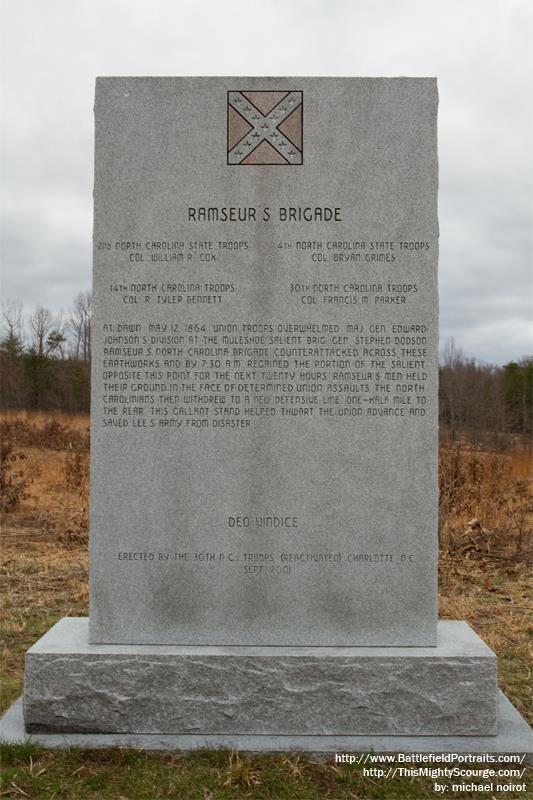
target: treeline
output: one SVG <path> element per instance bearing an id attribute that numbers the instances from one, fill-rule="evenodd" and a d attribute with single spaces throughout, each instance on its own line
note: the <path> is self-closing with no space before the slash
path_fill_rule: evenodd
<path id="1" fill-rule="evenodd" d="M 66 316 L 52 313 L 49 309 L 39 307 L 29 314 L 25 314 L 21 304 L 7 303 L 2 306 L 2 319 L 0 345 L 0 403 L 2 409 L 26 410 L 58 410 L 69 413 L 88 412 L 90 408 L 91 309 L 91 292 L 81 292 L 74 298 L 73 305 Z"/>
<path id="2" fill-rule="evenodd" d="M 67 316 L 53 314 L 41 306 L 30 314 L 24 314 L 21 305 L 8 304 L 3 307 L 0 346 L 0 401 L 2 409 L 58 410 L 71 413 L 90 411 L 91 295 L 86 292 L 77 295 Z M 492 443 L 500 446 L 517 440 L 529 441 L 533 428 L 533 357 L 526 356 L 500 367 L 482 363 L 467 356 L 451 341 L 446 346 L 441 357 L 439 395 L 439 409 L 441 436 L 446 442 L 463 438 L 472 441 L 485 441 L 492 436 Z"/>
<path id="3" fill-rule="evenodd" d="M 525 356 L 516 361 L 512 361 L 501 367 L 478 362 L 475 358 L 467 357 L 451 340 L 444 349 L 441 360 L 439 386 L 439 417 L 441 438 L 446 441 L 455 441 L 461 438 L 474 442 L 487 443 L 499 447 L 519 441 L 530 446 L 533 427 L 533 356 Z"/>

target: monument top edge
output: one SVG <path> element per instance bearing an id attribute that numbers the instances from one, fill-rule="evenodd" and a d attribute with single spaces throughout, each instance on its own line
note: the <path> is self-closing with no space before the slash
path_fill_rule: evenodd
<path id="1" fill-rule="evenodd" d="M 438 82 L 437 76 L 410 76 L 406 75 L 386 76 L 367 76 L 329 75 L 325 76 L 315 75 L 191 75 L 149 75 L 145 76 L 139 75 L 105 75 L 96 77 L 96 82 L 123 80 L 162 81 L 187 80 L 195 80 L 210 81 L 214 80 L 227 81 L 241 80 L 252 81 L 277 81 L 284 80 L 293 81 L 294 79 L 303 80 L 348 81 L 401 81 Z"/>

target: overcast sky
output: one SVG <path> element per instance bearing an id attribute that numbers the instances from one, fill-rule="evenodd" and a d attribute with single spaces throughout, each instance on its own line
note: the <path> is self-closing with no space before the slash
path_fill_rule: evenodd
<path id="1" fill-rule="evenodd" d="M 438 76 L 439 94 L 441 344 L 452 337 L 468 355 L 499 364 L 533 351 L 532 201 L 531 108 L 533 66 L 533 2 L 523 0 L 0 0 L 2 67 L 2 297 L 23 302 L 27 310 L 41 303 L 55 310 L 68 309 L 75 294 L 91 285 L 94 78 L 98 75 L 278 75 Z"/>

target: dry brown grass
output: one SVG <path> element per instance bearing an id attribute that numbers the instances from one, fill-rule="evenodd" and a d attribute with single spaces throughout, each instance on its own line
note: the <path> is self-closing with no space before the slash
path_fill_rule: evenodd
<path id="1" fill-rule="evenodd" d="M 531 566 L 533 523 L 533 476 L 531 451 L 520 449 L 497 454 L 463 442 L 452 447 L 440 447 L 440 537 L 439 608 L 441 617 L 466 620 L 498 656 L 500 686 L 525 716 L 532 718 L 531 687 L 532 643 L 533 626 L 532 619 Z"/>
<path id="2" fill-rule="evenodd" d="M 22 459 L 17 462 L 17 479 L 21 487 L 21 501 L 12 509 L 13 513 L 4 516 L 1 523 L 9 528 L 23 527 L 50 534 L 50 538 L 67 545 L 86 542 L 88 533 L 89 451 L 89 416 L 54 415 L 50 417 L 40 414 L 31 417 L 25 412 L 17 417 L 13 412 L 0 421 L 0 434 L 2 441 L 10 447 L 12 456 Z"/>
<path id="3" fill-rule="evenodd" d="M 464 444 L 441 448 L 440 567 L 440 613 L 446 618 L 467 620 L 498 655 L 501 687 L 525 716 L 531 717 L 531 618 L 530 563 L 533 522 L 533 489 L 530 453 L 522 450 L 494 453 Z M 2 436 L 11 446 L 11 453 L 22 455 L 7 469 L 19 473 L 17 479 L 23 483 L 18 503 L 2 514 L 2 552 L 1 573 L 6 600 L 0 618 L 5 676 L 3 708 L 20 692 L 24 652 L 53 622 L 65 615 L 87 614 L 87 527 L 89 420 L 87 416 L 48 415 L 6 414 L 2 422 Z M 234 762 L 225 777 L 233 782 L 250 777 L 244 764 Z"/>
<path id="4" fill-rule="evenodd" d="M 58 423 L 71 431 L 77 431 L 87 434 L 89 430 L 90 418 L 88 414 L 69 414 L 57 411 L 17 411 L 5 410 L 1 412 L 2 422 L 7 424 L 17 422 L 21 422 L 29 426 L 42 429 L 49 425 L 52 422 Z"/>
<path id="5" fill-rule="evenodd" d="M 505 559 L 527 560 L 531 558 L 533 506 L 533 470 L 531 451 L 522 450 L 500 453 L 481 450 L 477 447 L 465 444 L 458 444 L 453 447 L 443 446 L 440 450 L 439 469 L 440 491 L 440 543 L 445 550 L 466 549 L 481 556 Z"/>
<path id="6" fill-rule="evenodd" d="M 2 710 L 20 693 L 22 683 L 24 652 L 53 624 L 63 616 L 78 616 L 87 614 L 88 597 L 87 580 L 87 550 L 85 546 L 66 548 L 47 534 L 32 527 L 5 527 L 2 532 L 2 549 L 0 571 L 3 601 L 0 613 L 2 691 Z"/>
<path id="7" fill-rule="evenodd" d="M 3 600 L 0 621 L 2 656 L 2 708 L 6 707 L 21 690 L 24 652 L 56 621 L 64 615 L 85 615 L 87 611 L 87 524 L 88 496 L 89 418 L 39 414 L 34 416 L 26 413 L 20 415 L 8 414 L 1 420 L 0 433 L 16 460 L 2 465 L 2 473 L 7 472 L 7 480 L 14 475 L 19 489 L 16 503 L 3 510 L 0 517 L 2 536 L 0 577 Z"/>
<path id="8" fill-rule="evenodd" d="M 248 787 L 260 785 L 261 781 L 259 771 L 255 768 L 251 757 L 232 750 L 229 756 L 229 761 L 227 767 L 221 776 L 223 779 L 223 785 L 227 787 L 234 786 Z"/>

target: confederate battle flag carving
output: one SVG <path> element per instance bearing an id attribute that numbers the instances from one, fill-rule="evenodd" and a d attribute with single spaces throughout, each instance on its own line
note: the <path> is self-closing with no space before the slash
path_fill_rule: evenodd
<path id="1" fill-rule="evenodd" d="M 228 91 L 227 161 L 228 165 L 299 165 L 303 163 L 303 91 L 259 91 Z"/>

